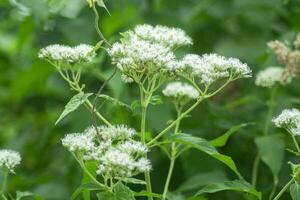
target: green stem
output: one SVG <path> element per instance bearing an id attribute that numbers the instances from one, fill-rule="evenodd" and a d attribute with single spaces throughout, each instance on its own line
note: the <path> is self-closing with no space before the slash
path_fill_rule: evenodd
<path id="1" fill-rule="evenodd" d="M 300 149 L 297 141 L 293 133 L 290 132 L 290 134 L 292 138 L 293 141 L 298 153 L 300 154 Z"/>
<path id="2" fill-rule="evenodd" d="M 276 196 L 273 200 L 278 200 L 289 187 L 294 181 L 293 177 L 281 190 Z"/>
<path id="3" fill-rule="evenodd" d="M 109 42 L 106 39 L 102 33 L 99 27 L 99 20 L 100 18 L 95 4 L 96 4 L 94 0 L 92 5 L 93 11 L 95 15 L 95 18 L 94 25 L 97 32 L 97 33 L 102 40 L 109 46 L 111 46 Z"/>
<path id="4" fill-rule="evenodd" d="M 8 169 L 4 168 L 4 172 L 2 184 L 1 189 L 2 192 L 4 193 L 6 190 L 7 181 L 9 173 Z"/>
<path id="5" fill-rule="evenodd" d="M 177 151 L 176 144 L 174 141 L 172 144 L 171 151 L 170 164 L 168 173 L 164 188 L 163 194 L 163 198 L 161 199 L 165 200 L 167 195 L 168 189 L 169 191 L 169 186 L 173 172 L 176 159 L 177 155 Z M 178 120 L 176 124 L 174 134 L 178 134 L 181 120 Z M 178 118 L 181 114 L 181 109 L 177 109 L 177 116 Z"/>
<path id="6" fill-rule="evenodd" d="M 268 104 L 268 111 L 266 117 L 263 131 L 263 135 L 267 135 L 268 134 L 271 121 L 273 113 L 274 104 L 274 100 L 276 92 L 276 87 L 273 87 L 270 94 L 270 98 Z M 260 164 L 260 158 L 261 160 L 259 153 L 255 158 L 253 165 L 252 176 L 252 184 L 255 188 L 257 184 L 258 169 Z"/>
<path id="7" fill-rule="evenodd" d="M 87 99 L 85 102 L 85 105 L 89 108 L 91 112 L 95 112 L 96 116 L 106 124 L 106 125 L 111 127 L 112 125 L 109 121 L 104 118 L 94 107 L 91 102 Z"/>
<path id="8" fill-rule="evenodd" d="M 258 169 L 260 161 L 260 157 L 258 154 L 255 158 L 253 166 L 252 177 L 252 184 L 255 188 L 257 183 Z"/>
<path id="9" fill-rule="evenodd" d="M 88 170 L 85 166 L 85 165 L 81 158 L 78 158 L 74 153 L 73 155 L 74 157 L 79 164 L 82 169 L 87 176 L 97 185 L 101 188 L 104 188 L 108 190 L 110 189 L 105 185 L 99 182 Z"/>
<path id="10" fill-rule="evenodd" d="M 152 92 L 148 93 L 148 94 L 143 92 L 142 87 L 144 86 L 140 86 L 140 98 L 142 107 L 141 116 L 141 140 L 144 144 L 146 141 L 146 124 L 147 110 L 151 96 L 152 96 Z M 146 188 L 147 192 L 148 192 L 152 193 L 152 189 L 150 173 L 149 171 L 144 173 L 146 184 Z M 153 200 L 153 198 L 152 197 L 148 197 L 149 200 Z"/>
<path id="11" fill-rule="evenodd" d="M 204 97 L 203 97 L 199 99 L 191 106 L 191 107 L 184 112 L 175 120 L 167 127 L 157 135 L 149 142 L 146 144 L 149 146 L 159 139 L 161 137 L 176 125 L 178 121 L 180 121 L 182 119 L 187 115 L 201 103 L 204 99 Z"/>

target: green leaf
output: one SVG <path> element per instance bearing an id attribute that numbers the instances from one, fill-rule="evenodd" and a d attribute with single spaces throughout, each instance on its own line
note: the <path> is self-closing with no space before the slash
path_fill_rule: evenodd
<path id="1" fill-rule="evenodd" d="M 277 177 L 283 162 L 284 156 L 284 151 L 285 147 L 284 142 L 281 136 L 279 135 L 271 135 L 267 136 L 258 137 L 255 139 L 255 143 L 258 149 L 259 154 L 262 160 L 270 169 L 275 179 L 275 181 L 277 181 Z"/>
<path id="2" fill-rule="evenodd" d="M 199 188 L 205 185 L 211 184 L 213 183 L 226 181 L 228 180 L 226 177 L 226 176 L 223 171 L 218 170 L 214 170 L 214 171 L 203 173 L 195 174 L 193 175 L 181 185 L 178 189 L 179 192 L 187 191 Z"/>
<path id="3" fill-rule="evenodd" d="M 137 192 L 133 195 L 135 196 L 139 197 L 138 196 L 150 197 L 154 197 L 160 199 L 162 199 L 162 195 L 154 193 L 152 193 L 145 191 L 139 191 L 141 192 Z"/>
<path id="4" fill-rule="evenodd" d="M 290 187 L 290 193 L 293 200 L 299 200 L 300 194 L 300 186 L 299 184 L 295 182 L 296 183 L 293 183 Z"/>
<path id="5" fill-rule="evenodd" d="M 82 193 L 86 190 L 90 191 L 94 191 L 101 190 L 101 188 L 98 188 L 100 187 L 92 182 L 87 182 L 89 183 L 84 183 L 79 186 L 74 192 L 71 196 L 70 199 L 70 200 L 74 200 Z"/>
<path id="6" fill-rule="evenodd" d="M 102 98 L 106 100 L 116 104 L 117 105 L 127 108 L 131 110 L 132 109 L 130 105 L 128 105 L 125 103 L 124 103 L 117 99 L 109 96 L 107 95 L 102 94 L 97 97 Z"/>
<path id="7" fill-rule="evenodd" d="M 25 191 L 26 192 L 18 191 L 16 193 L 16 200 L 21 200 L 23 198 L 28 197 L 32 197 L 36 200 L 43 200 L 43 198 L 39 195 L 31 192 Z"/>
<path id="8" fill-rule="evenodd" d="M 133 191 L 132 191 L 127 187 L 120 182 L 116 184 L 113 189 L 113 193 L 109 192 L 110 191 L 101 192 L 97 194 L 98 200 L 135 200 Z"/>
<path id="9" fill-rule="evenodd" d="M 172 193 L 168 192 L 170 193 L 167 193 L 167 200 L 185 200 L 185 198 L 182 194 L 178 194 Z"/>
<path id="10" fill-rule="evenodd" d="M 121 177 L 123 178 L 117 178 L 115 179 L 121 180 L 121 181 L 126 183 L 137 184 L 146 185 L 146 182 L 142 180 L 134 178 L 126 177 L 128 178 Z"/>
<path id="11" fill-rule="evenodd" d="M 179 135 L 174 135 L 170 137 L 170 140 L 180 143 L 184 144 L 197 149 L 205 153 L 222 162 L 226 165 L 234 172 L 238 175 L 237 176 L 241 178 L 241 174 L 239 172 L 234 162 L 231 158 L 231 157 L 224 155 L 218 152 L 216 148 L 213 146 L 206 140 L 202 138 L 196 137 L 186 134 L 177 134 Z"/>
<path id="12" fill-rule="evenodd" d="M 227 142 L 231 135 L 235 133 L 241 129 L 242 128 L 247 126 L 251 124 L 254 124 L 252 123 L 245 123 L 238 125 L 234 126 L 231 128 L 229 130 L 219 137 L 216 137 L 218 138 L 212 140 L 211 142 L 210 140 L 210 144 L 216 147 L 221 147 L 225 146 Z"/>
<path id="13" fill-rule="evenodd" d="M 229 181 L 218 183 L 211 184 L 206 186 L 197 192 L 195 196 L 201 195 L 207 193 L 213 193 L 222 191 L 227 190 L 235 191 L 244 192 L 251 194 L 255 196 L 259 199 L 261 200 L 262 199 L 262 195 L 260 192 L 256 191 L 254 187 L 250 184 L 247 182 L 243 180 L 236 180 L 232 181 Z"/>
<path id="14" fill-rule="evenodd" d="M 88 97 L 92 95 L 92 93 L 88 93 L 86 94 L 82 92 L 81 92 L 72 97 L 65 107 L 64 111 L 62 113 L 58 119 L 55 123 L 56 126 L 60 120 L 61 121 L 65 116 L 66 116 L 70 113 L 74 111 L 75 110 L 88 99 Z"/>

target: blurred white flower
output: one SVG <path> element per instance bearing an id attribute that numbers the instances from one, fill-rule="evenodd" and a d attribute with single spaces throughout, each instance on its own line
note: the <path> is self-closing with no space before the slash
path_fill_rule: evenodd
<path id="1" fill-rule="evenodd" d="M 171 82 L 173 83 L 169 83 L 163 91 L 162 91 L 164 95 L 175 99 L 187 98 L 188 99 L 197 99 L 199 96 L 199 92 L 192 86 L 188 84 L 180 82 Z"/>
<path id="2" fill-rule="evenodd" d="M 284 109 L 281 114 L 272 120 L 274 124 L 278 127 L 287 129 L 289 131 L 293 134 L 296 135 L 300 135 L 300 111 L 297 109 Z"/>
<path id="3" fill-rule="evenodd" d="M 3 167 L 7 168 L 11 173 L 15 173 L 14 172 L 15 167 L 21 163 L 21 157 L 19 153 L 15 151 L 6 149 L 2 149 L 4 150 L 0 150 L 0 168 Z"/>
<path id="4" fill-rule="evenodd" d="M 74 152 L 80 151 L 84 151 L 84 152 L 92 150 L 95 146 L 94 141 L 94 137 L 89 134 L 81 133 L 71 133 L 71 134 L 64 135 L 66 136 L 62 139 L 62 143 L 64 147 L 68 148 L 69 151 Z"/>
<path id="5" fill-rule="evenodd" d="M 256 77 L 255 83 L 257 86 L 270 88 L 276 84 L 276 83 L 280 83 L 282 81 L 282 77 L 284 69 L 280 67 L 269 67 L 259 72 Z"/>
<path id="6" fill-rule="evenodd" d="M 60 61 L 62 61 L 67 62 L 72 64 L 75 63 L 86 62 L 90 62 L 96 55 L 96 54 L 93 50 L 93 46 L 92 46 L 85 44 L 81 44 L 77 46 L 73 47 L 63 45 L 55 44 L 54 45 L 50 45 L 46 47 L 41 49 L 38 56 L 39 58 L 46 59 L 53 62 Z"/>

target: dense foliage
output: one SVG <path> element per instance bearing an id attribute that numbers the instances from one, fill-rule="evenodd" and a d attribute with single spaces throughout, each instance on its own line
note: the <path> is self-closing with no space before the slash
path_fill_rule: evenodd
<path id="1" fill-rule="evenodd" d="M 9 168 L 16 168 L 0 174 L 0 182 L 4 181 L 6 173 L 15 172 L 10 174 L 6 187 L 9 193 L 20 198 L 36 194 L 28 198 L 45 199 L 67 199 L 78 194 L 78 198 L 89 199 L 89 189 L 94 189 L 98 186 L 90 183 L 90 177 L 83 173 L 81 167 L 66 149 L 78 148 L 72 137 L 69 141 L 65 133 L 82 132 L 89 126 L 95 123 L 95 116 L 81 104 L 87 99 L 91 100 L 103 84 L 114 72 L 119 59 L 112 51 L 106 52 L 103 48 L 121 40 L 127 40 L 129 35 L 119 33 L 134 29 L 139 24 L 159 24 L 183 29 L 193 40 L 193 44 L 176 49 L 176 57 L 183 57 L 188 53 L 202 54 L 207 53 L 217 53 L 225 56 L 238 58 L 249 65 L 253 72 L 252 78 L 236 80 L 224 88 L 222 92 L 213 94 L 208 101 L 204 101 L 180 121 L 180 129 L 182 134 L 178 136 L 163 135 L 169 143 L 161 148 L 152 148 L 148 155 L 151 165 L 152 190 L 155 198 L 160 198 L 164 191 L 170 160 L 164 151 L 169 151 L 170 143 L 179 143 L 190 148 L 182 153 L 176 160 L 173 174 L 169 187 L 168 200 L 237 199 L 258 199 L 261 191 L 263 200 L 275 195 L 288 183 L 290 187 L 280 199 L 300 199 L 299 187 L 296 183 L 299 179 L 299 150 L 297 145 L 300 119 L 298 110 L 285 110 L 284 117 L 279 115 L 283 109 L 299 108 L 299 80 L 296 76 L 292 80 L 282 81 L 277 77 L 280 72 L 277 66 L 293 69 L 300 65 L 278 59 L 277 44 L 267 42 L 274 40 L 283 41 L 296 55 L 297 43 L 293 44 L 299 31 L 300 5 L 299 0 L 228 0 L 224 1 L 208 0 L 130 0 L 126 1 L 114 0 L 106 1 L 106 8 L 100 3 L 97 8 L 100 15 L 100 28 L 107 41 L 101 39 L 94 26 L 93 1 L 77 0 L 5 0 L 0 2 L 0 149 L 12 149 L 18 151 L 22 158 L 21 165 L 18 155 L 13 152 L 0 152 L 0 166 L 4 165 L 2 161 L 12 154 L 14 159 Z M 123 80 L 134 81 L 132 71 L 117 70 L 116 75 L 108 81 L 96 103 L 100 113 L 113 124 L 125 124 L 139 131 L 142 106 L 135 100 L 140 98 L 138 85 L 124 84 Z M 152 145 L 153 137 L 176 119 L 176 110 L 169 97 L 174 89 L 182 86 L 170 86 L 168 91 L 165 82 L 149 100 L 149 109 L 143 139 Z M 50 57 L 46 50 L 41 56 L 40 49 L 55 43 L 70 45 L 66 50 L 77 56 L 76 49 L 92 50 L 87 59 L 90 63 L 84 63 L 79 75 L 76 70 L 74 77 L 81 80 L 82 85 L 75 85 L 65 81 L 58 72 L 65 72 L 66 68 L 54 67 L 40 58 Z M 131 199 L 134 194 L 129 191 L 124 182 L 135 192 L 145 190 L 142 172 L 150 170 L 138 168 L 138 159 L 132 174 L 136 179 L 123 179 L 123 183 L 117 182 L 112 191 L 127 200 Z M 255 80 L 257 73 L 270 66 L 275 66 L 270 73 L 260 74 L 263 79 L 270 74 L 274 78 L 272 83 Z M 104 191 L 98 194 L 99 199 L 119 199 Z M 64 62 L 72 66 L 73 62 L 85 61 L 80 55 Z M 189 98 L 197 99 L 200 93 L 189 89 Z M 135 194 L 137 199 L 150 195 L 149 191 Z M 88 170 L 96 172 L 95 166 L 91 163 L 85 163 Z M 67 112 L 62 113 L 70 99 L 72 104 Z M 84 42 L 97 47 L 85 46 L 76 46 Z M 131 142 L 131 136 L 119 140 Z M 122 169 L 117 169 L 118 175 L 123 176 Z M 110 158 L 114 154 L 109 154 L 100 161 Z M 231 163 L 225 155 L 230 156 L 235 164 Z M 97 191 L 90 194 L 94 199 Z M 22 193 L 17 191 L 29 191 L 33 193 Z M 272 123 L 272 118 L 277 116 L 277 120 Z M 142 160 L 145 167 L 148 161 Z M 58 48 L 48 50 L 57 52 Z M 97 168 L 100 174 L 104 170 Z M 193 104 L 180 99 L 189 105 Z M 289 121 L 289 116 L 295 120 Z M 223 86 L 217 85 L 213 89 Z"/>

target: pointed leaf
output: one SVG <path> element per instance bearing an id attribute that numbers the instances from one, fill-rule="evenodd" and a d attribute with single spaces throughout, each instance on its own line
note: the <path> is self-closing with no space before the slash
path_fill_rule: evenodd
<path id="1" fill-rule="evenodd" d="M 231 158 L 231 157 L 224 155 L 218 152 L 216 148 L 213 146 L 206 140 L 202 138 L 196 137 L 186 134 L 177 134 L 179 135 L 174 135 L 170 137 L 170 140 L 180 143 L 184 144 L 197 149 L 205 153 L 222 162 L 226 165 L 241 178 L 241 176 L 234 162 Z"/>
<path id="2" fill-rule="evenodd" d="M 81 92 L 72 97 L 65 107 L 64 111 L 62 113 L 58 119 L 55 123 L 55 126 L 60 121 L 66 116 L 70 113 L 74 111 L 75 110 L 88 99 L 88 97 L 92 95 L 92 93 L 88 93 L 86 94 L 82 92 Z"/>
<path id="3" fill-rule="evenodd" d="M 255 139 L 255 143 L 258 149 L 259 154 L 262 160 L 270 169 L 275 179 L 277 179 L 278 174 L 282 165 L 284 157 L 284 151 L 285 147 L 283 139 L 280 135 L 271 135 L 267 136 L 258 137 Z"/>
<path id="4" fill-rule="evenodd" d="M 18 191 L 16 193 L 16 200 L 20 200 L 26 197 L 26 198 L 29 197 L 33 197 L 34 200 L 43 200 L 43 198 L 39 195 L 31 192 L 25 191 L 26 192 Z"/>
<path id="5" fill-rule="evenodd" d="M 245 123 L 243 124 L 242 124 L 234 126 L 231 128 L 229 130 L 219 137 L 216 137 L 218 138 L 212 140 L 211 142 L 210 140 L 210 144 L 216 147 L 221 147 L 225 146 L 227 142 L 231 135 L 235 133 L 240 130 L 240 129 L 249 125 L 253 123 Z"/>
<path id="6" fill-rule="evenodd" d="M 299 200 L 300 194 L 300 186 L 299 184 L 295 182 L 296 183 L 293 183 L 290 187 L 290 193 L 293 200 Z"/>
<path id="7" fill-rule="evenodd" d="M 128 187 L 124 185 L 120 182 L 116 184 L 113 189 L 113 193 L 107 191 L 105 192 L 101 192 L 97 194 L 98 200 L 135 200 L 133 191 L 131 191 Z"/>
<path id="8" fill-rule="evenodd" d="M 257 197 L 257 199 L 261 200 L 262 199 L 262 195 L 260 192 L 256 191 L 254 187 L 250 184 L 247 182 L 243 180 L 236 180 L 232 181 L 229 181 L 218 183 L 211 184 L 206 186 L 199 191 L 197 192 L 195 196 L 201 195 L 207 193 L 213 193 L 228 190 L 243 192 L 245 192 L 253 195 Z"/>

